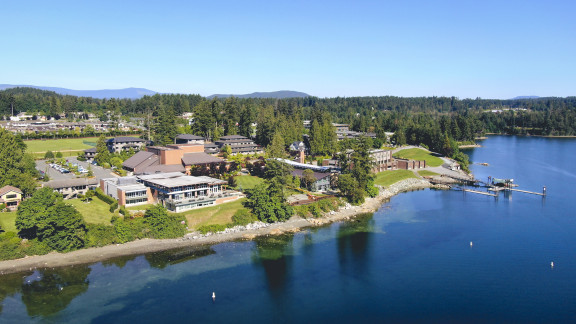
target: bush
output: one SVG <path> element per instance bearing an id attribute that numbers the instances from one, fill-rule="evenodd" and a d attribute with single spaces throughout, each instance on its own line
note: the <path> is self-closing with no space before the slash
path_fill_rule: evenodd
<path id="1" fill-rule="evenodd" d="M 118 202 L 115 201 L 111 204 L 110 205 L 109 211 L 112 213 L 118 208 Z"/>
<path id="2" fill-rule="evenodd" d="M 257 217 L 251 213 L 250 212 L 249 210 L 245 209 L 239 209 L 232 217 L 233 225 L 240 225 L 242 226 L 258 221 Z"/>
<path id="3" fill-rule="evenodd" d="M 120 206 L 119 211 L 119 213 L 123 215 L 125 217 L 129 217 L 130 215 L 128 211 L 125 207 L 126 206 Z"/>
<path id="4" fill-rule="evenodd" d="M 44 159 L 54 159 L 55 157 L 54 153 L 51 151 L 47 151 L 44 156 Z"/>
<path id="5" fill-rule="evenodd" d="M 205 234 L 209 232 L 210 232 L 214 233 L 223 231 L 227 228 L 230 227 L 231 224 L 224 224 L 226 225 L 218 224 L 214 224 L 210 225 L 205 225 L 201 226 L 197 229 L 201 234 Z"/>
<path id="6" fill-rule="evenodd" d="M 115 203 L 116 201 L 115 199 L 105 194 L 100 188 L 96 188 L 95 193 L 96 196 L 101 200 L 109 205 Z"/>
<path id="7" fill-rule="evenodd" d="M 120 243 L 120 241 L 113 226 L 106 225 L 100 224 L 88 224 L 87 241 L 86 247 L 99 247 L 108 245 L 113 244 Z"/>
<path id="8" fill-rule="evenodd" d="M 55 157 L 58 158 L 63 158 L 63 156 L 62 152 L 56 152 Z"/>

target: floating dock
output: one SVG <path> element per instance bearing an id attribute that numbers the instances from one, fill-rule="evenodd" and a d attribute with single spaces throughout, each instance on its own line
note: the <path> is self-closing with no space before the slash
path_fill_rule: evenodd
<path id="1" fill-rule="evenodd" d="M 487 192 L 473 190 L 467 189 L 462 189 L 466 194 L 466 192 L 478 194 L 489 196 L 496 197 L 498 197 L 498 194 L 494 194 Z"/>

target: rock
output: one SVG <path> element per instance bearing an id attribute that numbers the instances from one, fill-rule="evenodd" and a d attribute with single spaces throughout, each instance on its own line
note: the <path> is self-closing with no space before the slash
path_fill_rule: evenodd
<path id="1" fill-rule="evenodd" d="M 272 235 L 279 235 L 283 234 L 283 231 L 280 229 L 274 229 L 270 231 L 269 234 Z"/>
<path id="2" fill-rule="evenodd" d="M 243 239 L 252 240 L 256 238 L 258 236 L 255 234 L 245 234 L 241 237 L 245 238 Z"/>

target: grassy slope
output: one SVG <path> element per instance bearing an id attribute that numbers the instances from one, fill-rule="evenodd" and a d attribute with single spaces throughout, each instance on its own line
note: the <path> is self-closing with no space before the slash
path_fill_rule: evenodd
<path id="1" fill-rule="evenodd" d="M 381 172 L 376 175 L 375 184 L 383 186 L 388 186 L 402 180 L 410 178 L 417 178 L 415 174 L 410 170 L 395 170 L 391 171 L 385 171 Z"/>
<path id="2" fill-rule="evenodd" d="M 15 225 L 16 212 L 15 211 L 13 212 L 1 212 L 0 215 L 0 226 L 4 231 L 8 231 L 17 232 Z"/>
<path id="3" fill-rule="evenodd" d="M 78 199 L 72 199 L 64 201 L 72 205 L 82 214 L 84 219 L 87 223 L 98 224 L 110 225 L 110 221 L 113 214 L 109 212 L 109 205 L 99 199 L 94 197 L 90 203 L 85 203 Z"/>
<path id="4" fill-rule="evenodd" d="M 94 147 L 83 143 L 84 141 L 96 143 L 99 137 L 91 137 L 89 138 L 70 138 L 66 139 L 44 140 L 30 140 L 24 141 L 27 146 L 27 153 L 39 152 L 54 151 L 52 152 L 63 151 L 67 151 L 74 150 L 79 151 Z"/>
<path id="5" fill-rule="evenodd" d="M 247 175 L 243 176 L 239 176 L 235 178 L 236 182 L 237 182 L 237 186 L 242 188 L 242 190 L 248 189 L 252 189 L 253 188 L 264 181 L 264 179 L 254 176 Z"/>
<path id="6" fill-rule="evenodd" d="M 432 155 L 428 152 L 422 149 L 416 148 L 409 148 L 411 149 L 406 149 L 398 151 L 393 155 L 396 157 L 408 159 L 419 160 L 425 160 L 427 166 L 434 167 L 440 166 L 443 164 L 443 160 L 437 157 Z"/>
<path id="7" fill-rule="evenodd" d="M 433 176 L 438 175 L 440 174 L 427 170 L 422 170 L 417 173 L 421 176 Z"/>
<path id="8" fill-rule="evenodd" d="M 241 204 L 246 199 L 240 199 L 235 201 L 216 206 L 208 207 L 187 211 L 182 213 L 186 217 L 189 228 L 197 229 L 199 226 L 217 224 L 226 224 L 232 222 L 232 217 L 237 210 L 246 208 Z"/>

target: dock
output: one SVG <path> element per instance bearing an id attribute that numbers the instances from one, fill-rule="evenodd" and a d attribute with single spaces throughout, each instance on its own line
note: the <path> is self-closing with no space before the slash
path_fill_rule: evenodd
<path id="1" fill-rule="evenodd" d="M 509 188 L 506 190 L 521 192 L 531 194 L 543 196 L 546 196 L 546 192 L 544 188 L 543 193 L 533 192 L 524 190 Z"/>
<path id="2" fill-rule="evenodd" d="M 496 197 L 498 197 L 498 194 L 494 194 L 487 192 L 473 190 L 469 189 L 464 189 L 463 187 L 462 191 L 466 193 L 466 192 L 478 194 L 489 196 Z"/>

